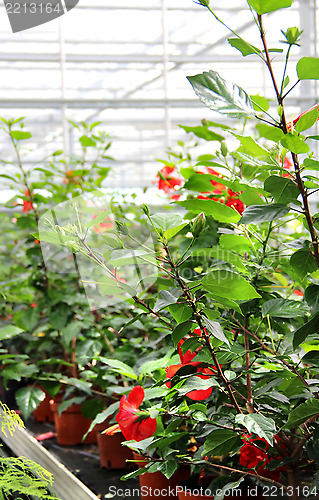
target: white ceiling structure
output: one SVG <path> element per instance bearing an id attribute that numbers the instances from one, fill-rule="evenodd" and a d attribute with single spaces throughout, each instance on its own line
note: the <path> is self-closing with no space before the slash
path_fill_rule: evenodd
<path id="1" fill-rule="evenodd" d="M 26 154 L 25 161 L 31 164 L 49 152 L 62 148 L 71 154 L 74 150 L 74 135 L 66 119 L 104 122 L 103 126 L 114 142 L 110 153 L 117 160 L 109 184 L 121 187 L 143 187 L 151 184 L 160 165 L 155 158 L 165 158 L 168 146 L 174 148 L 177 140 L 187 138 L 177 124 L 196 126 L 204 118 L 216 121 L 219 117 L 199 102 L 186 77 L 212 69 L 219 72 L 222 77 L 240 85 L 251 94 L 260 93 L 273 98 L 270 79 L 262 63 L 253 56 L 244 57 L 227 44 L 228 31 L 214 20 L 208 10 L 190 0 L 80 0 L 76 8 L 60 18 L 33 29 L 13 34 L 2 1 L 0 8 L 0 116 L 9 117 L 25 116 L 27 128 L 33 133 L 32 151 Z M 304 29 L 301 49 L 294 49 L 288 73 L 293 84 L 296 77 L 295 63 L 303 55 L 317 56 L 317 0 L 293 0 L 293 8 L 268 15 L 265 21 L 269 45 L 276 48 L 283 46 L 277 43 L 282 37 L 280 31 L 294 25 Z M 250 43 L 260 46 L 258 34 L 245 0 L 212 0 L 211 3 L 219 17 Z M 315 82 L 303 82 L 287 99 L 288 111 L 296 115 L 316 102 L 317 86 Z M 11 155 L 4 135 L 0 134 L 1 156 Z M 274 69 L 281 72 L 284 55 L 274 54 Z"/>

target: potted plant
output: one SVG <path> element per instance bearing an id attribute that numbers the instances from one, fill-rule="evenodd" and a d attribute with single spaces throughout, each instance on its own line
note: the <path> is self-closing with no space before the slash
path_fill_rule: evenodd
<path id="1" fill-rule="evenodd" d="M 318 278 L 319 256 L 316 209 L 310 210 L 310 201 L 318 190 L 318 180 L 312 173 L 317 171 L 318 165 L 310 146 L 313 136 L 303 134 L 318 120 L 319 112 L 317 105 L 291 120 L 286 115 L 285 100 L 296 85 L 289 86 L 287 72 L 291 53 L 300 42 L 301 30 L 292 26 L 282 33 L 286 58 L 279 82 L 274 71 L 264 27 L 268 13 L 289 7 L 291 1 L 264 2 L 248 1 L 260 38 L 260 47 L 255 47 L 232 30 L 229 43 L 243 54 L 258 58 L 267 66 L 276 99 L 276 109 L 269 108 L 269 100 L 260 96 L 250 96 L 235 84 L 227 82 L 214 70 L 189 77 L 189 81 L 202 101 L 215 111 L 247 124 L 236 129 L 206 121 L 188 132 L 220 143 L 220 147 L 188 167 L 162 170 L 159 176 L 170 196 L 178 190 L 177 211 L 159 214 L 144 205 L 144 214 L 157 240 L 154 267 L 159 274 L 151 292 L 131 293 L 131 299 L 143 313 L 159 320 L 168 344 L 177 350 L 164 370 L 160 365 L 143 383 L 149 389 L 163 388 L 166 392 L 141 412 L 137 403 L 126 415 L 120 410 L 116 418 L 118 425 L 132 430 L 128 445 L 142 452 L 149 472 L 162 472 L 170 479 L 181 464 L 203 467 L 217 476 L 212 494 L 219 499 L 223 498 L 228 486 L 235 489 L 248 477 L 247 496 L 254 490 L 265 496 L 274 490 L 277 497 L 288 495 L 294 500 L 316 494 L 318 481 L 317 433 L 319 409 L 317 380 Z M 112 269 L 112 250 L 107 262 L 100 259 L 97 250 L 88 245 L 75 220 L 72 234 L 78 245 L 77 252 L 91 259 L 106 276 Z M 298 81 L 319 78 L 318 59 L 305 57 L 297 62 Z M 118 226 L 123 248 L 129 248 L 130 224 L 122 221 Z M 212 14 L 214 22 L 220 22 L 229 29 L 206 0 L 199 0 L 200 4 Z M 195 442 L 197 450 L 190 450 L 188 444 Z M 141 440 L 137 429 L 146 429 Z M 143 468 L 133 474 L 142 474 Z"/>

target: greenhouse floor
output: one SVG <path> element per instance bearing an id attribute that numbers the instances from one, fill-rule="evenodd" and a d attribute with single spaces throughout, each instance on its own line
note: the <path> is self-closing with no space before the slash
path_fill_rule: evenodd
<path id="1" fill-rule="evenodd" d="M 70 446 L 60 446 L 57 442 L 55 437 L 50 438 L 39 442 L 44 447 L 93 493 L 100 499 L 111 498 L 115 500 L 123 499 L 124 495 L 124 490 L 126 490 L 126 497 L 136 498 L 140 498 L 139 489 L 139 482 L 138 478 L 133 478 L 128 481 L 121 481 L 120 478 L 129 470 L 108 470 L 100 467 L 99 454 L 97 444 Z M 36 423 L 31 417 L 26 423 L 26 428 L 29 434 L 35 437 L 50 432 L 54 432 L 54 425 L 50 423 Z M 55 483 L 59 479 L 55 477 Z"/>

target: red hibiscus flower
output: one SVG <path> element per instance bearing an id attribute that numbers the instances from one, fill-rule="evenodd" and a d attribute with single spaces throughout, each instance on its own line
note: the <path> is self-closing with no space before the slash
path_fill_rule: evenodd
<path id="1" fill-rule="evenodd" d="M 27 213 L 31 210 L 33 210 L 33 205 L 30 198 L 30 194 L 29 190 L 26 190 L 24 194 L 25 196 L 29 198 L 29 200 L 27 199 L 23 200 L 23 207 L 22 211 L 26 213 Z"/>
<path id="2" fill-rule="evenodd" d="M 176 177 L 172 176 L 173 172 L 175 172 L 175 167 L 167 166 L 165 166 L 159 171 L 157 176 L 159 180 L 158 181 L 158 188 L 166 193 L 170 193 L 173 190 L 177 191 L 182 182 L 182 180 Z"/>
<path id="3" fill-rule="evenodd" d="M 226 206 L 233 208 L 234 208 L 241 216 L 243 212 L 245 208 L 245 207 L 244 203 L 238 198 L 228 198 L 226 202 L 225 203 Z"/>
<path id="4" fill-rule="evenodd" d="M 106 231 L 109 229 L 111 229 L 115 226 L 109 217 L 106 217 L 104 222 L 99 223 L 97 226 L 93 226 L 94 231 L 98 234 Z M 97 215 L 98 214 L 93 215 L 92 219 L 94 219 L 98 216 Z"/>
<path id="5" fill-rule="evenodd" d="M 105 434 L 112 435 L 120 430 L 124 436 L 126 440 L 130 440 L 141 441 L 151 436 L 155 433 L 157 426 L 156 419 L 150 418 L 148 412 L 140 411 L 139 408 L 144 399 L 144 389 L 140 386 L 135 386 L 127 396 L 122 396 L 119 407 L 119 412 L 116 417 L 117 424 L 109 428 L 105 432 Z"/>
<path id="6" fill-rule="evenodd" d="M 171 379 L 184 366 L 193 366 L 196 370 L 196 377 L 203 379 L 208 379 L 212 376 L 216 376 L 216 367 L 214 366 L 211 368 L 203 367 L 201 362 L 194 362 L 192 361 L 203 346 L 198 347 L 194 352 L 187 350 L 184 354 L 181 347 L 185 340 L 183 338 L 178 344 L 178 350 L 181 362 L 181 363 L 176 365 L 172 365 L 166 368 L 166 378 Z M 213 388 L 211 387 L 207 389 L 192 390 L 185 395 L 194 401 L 200 401 L 206 399 L 211 395 Z M 201 332 L 199 328 L 194 330 L 195 334 L 201 335 Z M 166 383 L 166 387 L 171 388 L 171 381 L 170 380 Z"/>
<path id="7" fill-rule="evenodd" d="M 243 466 L 250 470 L 251 472 L 255 473 L 252 469 L 256 469 L 256 473 L 267 478 L 279 481 L 280 477 L 280 472 L 287 469 L 283 466 L 279 467 L 273 471 L 271 471 L 265 468 L 266 466 L 272 459 L 267 452 L 270 446 L 268 442 L 263 438 L 251 438 L 251 434 L 245 436 L 246 440 L 244 446 L 240 450 L 240 454 L 239 463 Z M 253 445 L 254 442 L 257 446 Z"/>
<path id="8" fill-rule="evenodd" d="M 281 156 L 277 157 L 281 167 L 282 165 L 284 169 L 290 171 L 293 166 L 292 162 L 291 162 L 287 156 L 285 158 L 283 164 L 282 163 Z M 286 178 L 290 178 L 293 176 L 288 172 L 283 172 L 282 175 L 282 177 Z"/>

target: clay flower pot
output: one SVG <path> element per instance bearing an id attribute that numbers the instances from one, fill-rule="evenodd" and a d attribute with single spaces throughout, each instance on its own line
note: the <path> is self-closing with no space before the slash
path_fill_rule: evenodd
<path id="1" fill-rule="evenodd" d="M 100 463 L 101 467 L 108 469 L 125 469 L 128 465 L 126 460 L 130 460 L 133 458 L 132 451 L 127 447 L 121 444 L 125 439 L 123 435 L 119 432 L 109 436 L 101 433 L 109 426 L 108 422 L 104 422 L 100 424 L 97 424 L 95 427 L 100 458 Z"/>
<path id="2" fill-rule="evenodd" d="M 75 403 L 60 414 L 58 412 L 59 403 L 57 403 L 52 399 L 50 403 L 54 416 L 55 427 L 58 445 L 68 445 L 89 444 L 96 443 L 96 434 L 94 429 L 87 436 L 84 441 L 82 440 L 83 436 L 88 430 L 92 421 L 89 419 L 84 417 L 81 412 L 81 405 Z"/>
<path id="3" fill-rule="evenodd" d="M 167 479 L 161 472 L 149 473 L 147 472 L 139 476 L 139 478 L 141 489 L 141 496 L 142 500 L 152 500 L 156 498 L 158 500 L 167 500 L 170 491 L 176 491 L 178 484 L 189 476 L 190 472 L 189 468 L 186 466 L 182 466 L 176 471 L 170 479 Z M 148 463 L 147 459 L 133 451 L 133 456 L 136 461 L 136 463 L 139 468 L 143 468 Z"/>
<path id="4" fill-rule="evenodd" d="M 50 400 L 53 398 L 47 393 L 45 398 L 33 412 L 33 417 L 36 422 L 50 422 L 54 423 L 54 415 L 50 404 Z M 39 388 L 45 392 L 46 392 L 42 387 Z"/>

